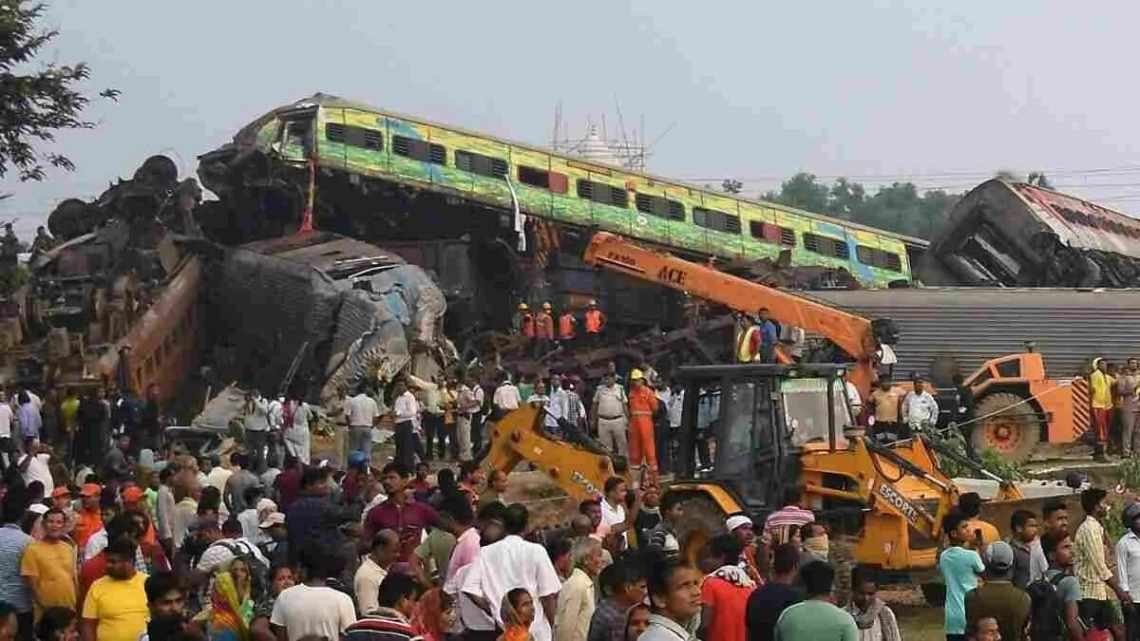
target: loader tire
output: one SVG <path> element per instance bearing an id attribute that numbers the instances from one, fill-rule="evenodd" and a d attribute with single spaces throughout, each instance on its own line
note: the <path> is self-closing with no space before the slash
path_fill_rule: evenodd
<path id="1" fill-rule="evenodd" d="M 1040 423 L 1033 409 L 1028 403 L 1023 403 L 1023 397 L 1012 393 L 993 393 L 984 397 L 975 407 L 975 416 L 980 417 L 990 416 L 974 424 L 970 437 L 974 449 L 979 455 L 986 449 L 993 449 L 1005 459 L 1018 463 L 1024 461 L 1032 454 L 1040 439 Z"/>
<path id="2" fill-rule="evenodd" d="M 693 491 L 682 503 L 683 516 L 676 528 L 676 536 L 679 545 L 681 558 L 695 564 L 704 545 L 714 537 L 725 532 L 725 520 L 727 515 L 709 496 Z"/>

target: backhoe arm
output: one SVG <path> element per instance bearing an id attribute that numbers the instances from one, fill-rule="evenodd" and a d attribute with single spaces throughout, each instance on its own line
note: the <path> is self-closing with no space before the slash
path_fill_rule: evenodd
<path id="1" fill-rule="evenodd" d="M 855 360 L 857 364 L 850 377 L 864 397 L 869 393 L 873 378 L 873 358 L 879 346 L 870 320 L 793 294 L 727 274 L 712 268 L 678 258 L 669 254 L 648 249 L 606 232 L 598 232 L 593 237 L 584 255 L 584 261 L 588 264 L 613 270 L 715 302 L 744 313 L 754 313 L 766 307 L 772 319 L 782 324 L 793 325 L 831 340 Z"/>
<path id="2" fill-rule="evenodd" d="M 577 503 L 587 499 L 595 499 L 601 496 L 606 480 L 616 475 L 609 457 L 549 436 L 541 428 L 544 415 L 542 409 L 527 405 L 507 414 L 492 426 L 489 451 L 481 463 L 486 471 L 498 470 L 510 474 L 521 461 L 529 462 L 548 476 Z"/>

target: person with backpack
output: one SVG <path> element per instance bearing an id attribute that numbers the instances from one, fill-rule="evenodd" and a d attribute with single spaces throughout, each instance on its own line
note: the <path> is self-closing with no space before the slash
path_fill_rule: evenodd
<path id="1" fill-rule="evenodd" d="M 1029 621 L 1031 609 L 1031 600 L 1026 593 L 1011 582 L 1014 560 L 1014 552 L 1011 546 L 1004 541 L 996 541 L 988 546 L 985 551 L 986 573 L 984 584 L 967 593 L 965 599 L 965 612 L 967 624 L 976 623 L 982 619 L 992 617 L 998 621 L 1001 637 L 1004 641 L 1025 641 L 1027 625 Z"/>
<path id="2" fill-rule="evenodd" d="M 1041 537 L 1041 545 L 1050 565 L 1043 578 L 1030 583 L 1026 590 L 1030 598 L 1030 641 L 1082 641 L 1084 637 L 1084 627 L 1079 617 L 1080 585 L 1073 573 L 1074 556 L 1072 539 L 1066 532 L 1059 530 L 1050 530 Z"/>
<path id="3" fill-rule="evenodd" d="M 1127 639 L 1136 640 L 1140 634 L 1140 606 L 1136 600 L 1140 594 L 1140 502 L 1134 502 L 1125 508 L 1122 520 L 1129 529 L 1116 544 L 1115 549 L 1119 585 L 1120 589 L 1132 595 L 1132 607 L 1125 611 L 1127 626 Z"/>

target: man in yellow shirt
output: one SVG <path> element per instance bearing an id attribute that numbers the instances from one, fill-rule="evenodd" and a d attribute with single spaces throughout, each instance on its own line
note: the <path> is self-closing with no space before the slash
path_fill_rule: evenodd
<path id="1" fill-rule="evenodd" d="M 146 575 L 134 569 L 136 546 L 130 539 L 118 538 L 109 543 L 104 552 L 106 561 L 106 576 L 95 581 L 87 592 L 83 606 L 80 630 L 82 641 L 136 641 L 146 629 L 149 618 L 149 612 L 145 588 Z"/>
<path id="2" fill-rule="evenodd" d="M 1091 402 L 1097 441 L 1094 450 L 1094 457 L 1103 459 L 1113 407 L 1113 391 L 1114 380 L 1112 376 L 1108 374 L 1108 364 L 1106 360 L 1098 357 L 1092 361 L 1094 369 L 1089 378 L 1091 394 Z"/>
<path id="3" fill-rule="evenodd" d="M 21 559 L 21 574 L 27 582 L 32 593 L 35 618 L 37 622 L 45 609 L 51 607 L 61 607 L 74 610 L 76 606 L 76 551 L 71 542 L 63 538 L 66 524 L 66 517 L 62 510 L 53 508 L 44 513 L 42 520 L 44 539 L 28 545 Z"/>

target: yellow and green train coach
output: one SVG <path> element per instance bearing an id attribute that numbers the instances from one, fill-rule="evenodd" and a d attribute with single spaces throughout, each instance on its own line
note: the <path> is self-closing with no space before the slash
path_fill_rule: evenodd
<path id="1" fill-rule="evenodd" d="M 908 250 L 924 249 L 925 241 L 775 204 L 744 198 L 617 167 L 609 166 L 490 136 L 388 112 L 322 93 L 271 112 L 248 126 L 236 137 L 288 162 L 303 164 L 314 158 L 321 168 L 399 183 L 509 209 L 517 202 L 522 213 L 561 224 L 604 230 L 687 253 L 747 260 L 776 259 L 783 250 L 791 251 L 792 265 L 845 269 L 865 286 L 878 287 L 912 278 Z"/>

